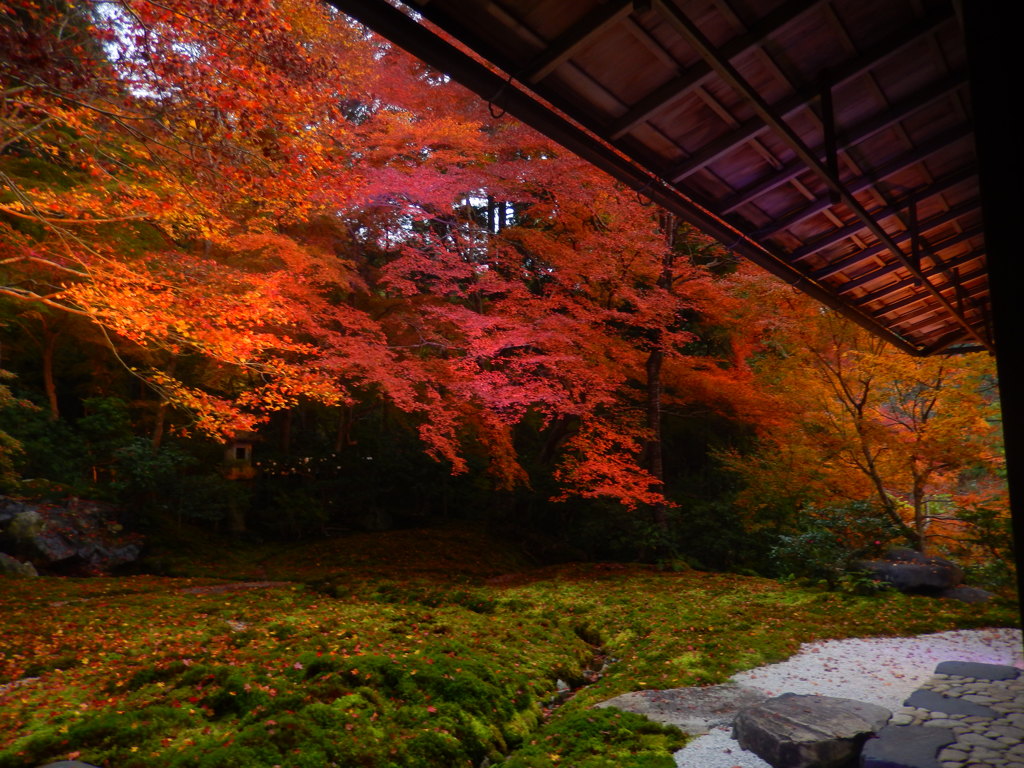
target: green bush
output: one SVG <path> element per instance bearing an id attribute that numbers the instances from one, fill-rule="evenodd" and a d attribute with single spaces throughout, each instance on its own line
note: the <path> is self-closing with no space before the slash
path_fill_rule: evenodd
<path id="1" fill-rule="evenodd" d="M 855 577 L 847 575 L 856 560 L 880 554 L 897 536 L 896 530 L 871 501 L 857 501 L 848 503 L 804 509 L 795 532 L 780 535 L 769 553 L 776 575 L 785 578 L 801 578 L 816 582 L 823 582 L 832 590 L 842 587 L 844 578 L 854 591 L 859 590 Z"/>

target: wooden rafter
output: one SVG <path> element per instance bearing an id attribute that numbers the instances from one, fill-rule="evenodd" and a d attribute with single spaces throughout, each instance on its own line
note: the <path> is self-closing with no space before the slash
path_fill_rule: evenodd
<path id="1" fill-rule="evenodd" d="M 784 120 L 777 115 L 761 96 L 734 68 L 731 64 L 720 57 L 714 47 L 697 27 L 676 7 L 659 0 L 655 4 L 667 18 L 723 80 L 746 98 L 759 116 L 794 152 L 821 181 L 841 198 L 844 203 L 885 246 L 896 259 L 912 272 L 916 271 L 907 259 L 892 236 L 874 220 L 865 208 L 825 166 Z M 941 293 L 933 289 L 924 280 L 924 285 L 947 313 L 972 337 L 981 345 L 994 352 L 992 342 L 981 334 Z"/>

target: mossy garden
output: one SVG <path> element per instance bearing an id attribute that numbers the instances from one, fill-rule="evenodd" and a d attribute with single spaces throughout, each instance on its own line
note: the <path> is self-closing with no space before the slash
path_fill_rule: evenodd
<path id="1" fill-rule="evenodd" d="M 602 563 L 528 567 L 508 544 L 469 527 L 352 535 L 301 547 L 233 546 L 211 579 L 210 558 L 221 543 L 209 535 L 182 543 L 193 555 L 164 555 L 163 564 L 176 575 L 85 579 L 51 578 L 0 581 L 4 629 L 0 640 L 0 767 L 31 768 L 53 760 L 76 759 L 102 766 L 232 767 L 237 766 L 450 766 L 670 768 L 685 735 L 616 709 L 593 709 L 590 705 L 626 691 L 719 683 L 738 670 L 784 659 L 804 642 L 834 637 L 917 633 L 983 626 L 1010 626 L 1019 621 L 1015 604 L 1005 600 L 976 605 L 891 593 L 863 596 L 739 575 Z"/>

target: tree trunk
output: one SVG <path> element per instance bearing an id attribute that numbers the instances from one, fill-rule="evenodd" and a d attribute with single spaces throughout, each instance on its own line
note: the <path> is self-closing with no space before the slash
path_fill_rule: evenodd
<path id="1" fill-rule="evenodd" d="M 151 446 L 154 452 L 158 451 L 162 444 L 166 419 L 167 404 L 161 400 L 157 406 L 151 438 Z"/>
<path id="2" fill-rule="evenodd" d="M 281 422 L 280 435 L 280 448 L 284 456 L 289 456 L 291 447 L 292 427 L 293 411 L 290 409 L 285 411 Z"/>
<path id="3" fill-rule="evenodd" d="M 52 331 L 48 328 L 44 328 L 44 336 L 42 345 L 44 386 L 49 408 L 49 421 L 58 421 L 60 417 L 59 405 L 55 381 L 54 358 L 57 338 L 59 334 Z"/>
<path id="4" fill-rule="evenodd" d="M 920 551 L 924 550 L 927 543 L 927 526 L 928 522 L 924 483 L 923 479 L 915 475 L 912 492 L 912 502 L 914 513 L 914 528 L 918 538 L 916 544 L 915 548 Z"/>
<path id="5" fill-rule="evenodd" d="M 233 495 L 229 502 L 228 509 L 228 529 L 230 534 L 235 535 L 240 535 L 246 533 L 247 529 L 246 524 L 245 509 L 240 499 Z"/>
<path id="6" fill-rule="evenodd" d="M 353 444 L 351 437 L 351 432 L 353 417 L 353 411 L 352 407 L 343 403 L 340 407 L 340 414 L 335 438 L 334 449 L 334 453 L 341 453 L 344 449 Z"/>
<path id="7" fill-rule="evenodd" d="M 646 424 L 649 436 L 644 450 L 646 469 L 658 480 L 655 490 L 662 494 L 664 490 L 664 477 L 661 421 L 662 411 L 662 385 L 661 378 L 664 356 L 659 333 L 659 339 L 649 354 L 646 363 L 647 386 L 646 391 Z M 653 522 L 659 531 L 667 533 L 668 529 L 667 509 L 664 501 L 653 505 L 652 514 Z"/>

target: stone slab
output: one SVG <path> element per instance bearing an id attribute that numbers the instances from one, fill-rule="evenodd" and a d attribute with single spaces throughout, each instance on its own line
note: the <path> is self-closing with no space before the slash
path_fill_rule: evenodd
<path id="1" fill-rule="evenodd" d="M 996 718 L 1000 715 L 994 710 L 981 704 L 960 698 L 947 696 L 937 692 L 924 689 L 917 689 L 905 701 L 903 705 L 953 715 L 962 715 L 970 717 Z"/>
<path id="2" fill-rule="evenodd" d="M 706 734 L 714 727 L 731 726 L 738 712 L 742 709 L 759 704 L 770 697 L 762 691 L 733 683 L 721 685 L 632 692 L 598 703 L 596 707 L 613 707 L 643 715 L 654 721 L 675 726 L 689 734 L 698 735 Z"/>
<path id="3" fill-rule="evenodd" d="M 940 750 L 956 741 L 954 731 L 945 728 L 924 726 L 888 726 L 866 742 L 861 753 L 860 768 L 942 768 L 937 756 Z"/>
<path id="4" fill-rule="evenodd" d="M 733 735 L 742 747 L 754 753 L 776 768 L 845 768 L 854 764 L 862 744 L 869 735 L 882 728 L 892 714 L 888 709 L 874 704 L 827 696 L 786 693 L 740 712 L 735 719 Z"/>
<path id="5" fill-rule="evenodd" d="M 1015 679 L 1020 676 L 1021 670 L 1012 666 L 960 661 L 945 661 L 938 664 L 935 670 L 936 674 L 943 674 L 971 678 L 989 680 L 1006 680 Z"/>

